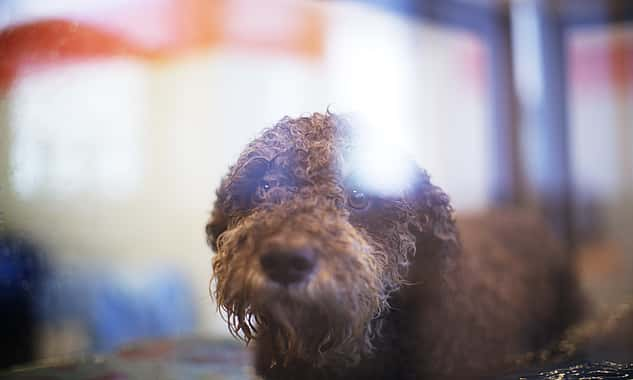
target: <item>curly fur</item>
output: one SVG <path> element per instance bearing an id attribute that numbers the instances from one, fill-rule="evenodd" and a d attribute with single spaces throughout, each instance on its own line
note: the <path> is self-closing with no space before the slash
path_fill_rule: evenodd
<path id="1" fill-rule="evenodd" d="M 420 168 L 415 168 L 415 177 L 395 195 L 367 193 L 367 206 L 352 208 L 349 202 L 351 191 L 360 188 L 350 167 L 350 155 L 358 148 L 358 132 L 347 121 L 331 113 L 317 114 L 307 117 L 285 118 L 248 145 L 221 183 L 206 232 L 210 246 L 217 252 L 213 260 L 214 296 L 234 336 L 256 343 L 256 371 L 266 378 L 415 378 L 432 374 L 487 373 L 503 367 L 513 355 L 535 349 L 557 337 L 577 313 L 578 300 L 573 279 L 560 249 L 534 218 L 500 212 L 489 218 L 488 228 L 479 221 L 460 225 L 464 248 L 448 197 Z M 285 287 L 268 280 L 259 266 L 259 256 L 275 247 L 298 248 L 308 246 L 318 254 L 317 269 L 307 282 Z"/>

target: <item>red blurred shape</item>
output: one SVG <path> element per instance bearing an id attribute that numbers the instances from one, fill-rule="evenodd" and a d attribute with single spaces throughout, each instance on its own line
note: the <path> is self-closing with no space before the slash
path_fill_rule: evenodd
<path id="1" fill-rule="evenodd" d="M 42 66 L 61 63 L 65 61 L 118 56 L 130 56 L 143 59 L 158 58 L 168 58 L 190 51 L 220 45 L 266 53 L 295 55 L 311 58 L 321 57 L 323 48 L 324 18 L 320 8 L 304 3 L 291 1 L 217 0 L 164 0 L 150 3 L 138 3 L 134 6 L 123 7 L 107 14 L 70 14 L 63 19 L 37 21 L 11 27 L 0 32 L 0 88 L 7 88 L 19 74 Z"/>
<path id="2" fill-rule="evenodd" d="M 117 36 L 102 31 L 93 27 L 66 20 L 48 20 L 30 24 L 20 25 L 0 32 L 0 88 L 6 88 L 11 84 L 20 70 L 50 63 L 55 63 L 77 59 L 114 56 L 114 55 L 141 56 L 145 54 L 142 49 Z"/>
<path id="3" fill-rule="evenodd" d="M 601 88 L 627 89 L 631 84 L 633 72 L 633 39 L 615 35 L 605 35 L 600 39 L 586 43 L 581 40 L 571 46 L 569 50 L 570 58 L 570 70 L 569 77 L 572 86 L 578 86 L 585 91 L 590 91 Z"/>

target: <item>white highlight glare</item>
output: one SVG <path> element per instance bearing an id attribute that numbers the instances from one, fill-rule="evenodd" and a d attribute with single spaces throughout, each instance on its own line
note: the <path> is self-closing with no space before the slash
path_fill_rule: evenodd
<path id="1" fill-rule="evenodd" d="M 412 158 L 407 155 L 402 142 L 404 137 L 397 128 L 387 131 L 383 131 L 375 127 L 369 127 L 361 132 L 359 148 L 352 157 L 353 175 L 362 189 L 374 193 L 390 196 L 399 196 L 410 184 L 415 174 L 415 164 Z"/>
<path id="2" fill-rule="evenodd" d="M 326 63 L 334 112 L 341 111 L 356 118 L 362 119 L 363 123 L 353 122 L 357 126 L 364 126 L 358 132 L 359 150 L 351 159 L 353 168 L 349 168 L 356 181 L 368 191 L 397 195 L 401 193 L 411 176 L 411 160 L 405 157 L 404 151 L 412 152 L 419 149 L 419 139 L 411 134 L 419 129 L 419 112 L 421 101 L 419 90 L 420 84 L 415 81 L 420 72 L 414 53 L 420 48 L 418 30 L 415 23 L 396 16 L 389 16 L 361 5 L 346 4 L 332 9 L 332 21 L 328 29 Z"/>

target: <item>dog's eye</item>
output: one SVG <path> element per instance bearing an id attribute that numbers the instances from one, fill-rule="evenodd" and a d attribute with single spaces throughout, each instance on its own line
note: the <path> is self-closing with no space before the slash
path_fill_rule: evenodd
<path id="1" fill-rule="evenodd" d="M 263 201 L 267 198 L 268 194 L 268 192 L 272 189 L 272 185 L 269 181 L 265 180 L 261 180 L 257 182 L 257 184 L 256 188 L 252 194 L 252 199 L 255 203 L 259 203 Z"/>
<path id="2" fill-rule="evenodd" d="M 348 197 L 348 202 L 351 207 L 357 209 L 363 209 L 367 207 L 369 203 L 369 200 L 367 196 L 362 192 L 355 189 L 350 192 L 350 193 Z"/>

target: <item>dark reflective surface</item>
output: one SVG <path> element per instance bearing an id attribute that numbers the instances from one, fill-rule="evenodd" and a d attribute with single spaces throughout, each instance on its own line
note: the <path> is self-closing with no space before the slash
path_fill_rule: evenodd
<path id="1" fill-rule="evenodd" d="M 573 364 L 568 367 L 563 367 L 554 369 L 542 370 L 537 370 L 527 373 L 521 373 L 501 378 L 504 380 L 516 379 L 535 380 L 552 380 L 575 379 L 593 379 L 597 380 L 616 379 L 628 379 L 633 378 L 633 363 L 624 364 L 607 361 L 602 362 Z"/>

